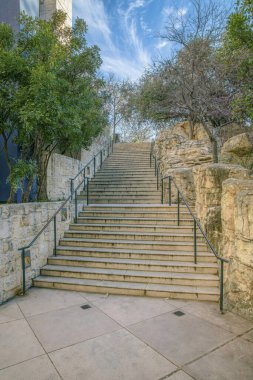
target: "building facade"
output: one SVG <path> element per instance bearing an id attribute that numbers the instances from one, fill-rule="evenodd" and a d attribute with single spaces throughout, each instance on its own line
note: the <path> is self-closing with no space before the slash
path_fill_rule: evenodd
<path id="1" fill-rule="evenodd" d="M 64 11 L 67 15 L 67 22 L 66 20 L 67 25 L 71 27 L 72 25 L 72 0 L 40 0 L 40 17 L 47 20 L 51 18 L 53 13 L 58 10 L 60 10 Z"/>

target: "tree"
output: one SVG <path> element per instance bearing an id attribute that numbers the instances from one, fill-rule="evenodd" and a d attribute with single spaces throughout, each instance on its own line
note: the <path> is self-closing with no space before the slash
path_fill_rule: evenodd
<path id="1" fill-rule="evenodd" d="M 115 141 L 115 136 L 117 128 L 121 126 L 122 121 L 123 121 L 127 106 L 126 94 L 130 85 L 130 83 L 126 81 L 117 80 L 114 74 L 110 74 L 108 79 L 106 83 L 106 89 L 107 103 L 106 108 L 108 112 L 109 116 L 109 121 L 112 129 L 113 141 Z"/>
<path id="2" fill-rule="evenodd" d="M 232 105 L 233 111 L 235 115 L 240 117 L 241 121 L 246 122 L 250 121 L 252 126 L 253 116 L 253 66 L 252 62 L 253 52 L 253 0 L 239 0 L 237 3 L 237 8 L 235 12 L 230 15 L 219 56 L 220 60 L 224 64 L 228 78 L 235 91 L 235 96 Z"/>
<path id="3" fill-rule="evenodd" d="M 46 200 L 46 175 L 48 162 L 51 155 L 56 149 L 61 152 L 67 151 L 76 152 L 90 143 L 92 138 L 101 131 L 106 122 L 106 115 L 103 108 L 104 100 L 102 95 L 103 82 L 97 75 L 97 71 L 101 64 L 99 50 L 96 46 L 88 47 L 85 37 L 87 27 L 83 20 L 77 19 L 72 30 L 65 26 L 66 13 L 58 11 L 50 21 L 34 19 L 23 14 L 20 19 L 22 27 L 15 39 L 10 29 L 2 23 L 0 27 L 0 34 L 5 36 L 0 52 L 3 59 L 4 70 L 0 70 L 1 109 L 4 109 L 6 104 L 8 113 L 1 122 L 0 130 L 2 135 L 14 136 L 10 133 L 16 129 L 16 135 L 15 139 L 21 149 L 21 157 L 26 163 L 30 160 L 34 161 L 38 168 L 38 197 Z M 10 173 L 13 168 L 10 162 Z M 4 86 L 8 89 L 4 92 Z"/>
<path id="4" fill-rule="evenodd" d="M 207 3 L 196 0 L 192 0 L 192 14 L 185 18 L 180 12 L 169 18 L 161 37 L 173 42 L 177 48 L 173 56 L 163 61 L 144 76 L 140 83 L 140 94 L 139 109 L 143 115 L 154 120 L 171 120 L 175 121 L 187 119 L 191 126 L 191 134 L 194 134 L 194 125 L 198 122 L 202 123 L 213 145 L 213 154 L 214 162 L 218 162 L 218 144 L 216 131 L 223 125 L 231 121 L 232 117 L 230 110 L 230 104 L 232 97 L 231 89 L 216 58 L 216 49 L 221 37 L 221 32 L 224 28 L 227 13 L 223 6 L 212 0 Z"/>

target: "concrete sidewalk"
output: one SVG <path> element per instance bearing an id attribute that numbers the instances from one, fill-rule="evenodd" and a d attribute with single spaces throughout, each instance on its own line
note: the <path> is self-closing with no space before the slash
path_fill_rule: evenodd
<path id="1" fill-rule="evenodd" d="M 158 380 L 165 379 L 176 380 L 205 379 L 218 380 L 253 380 L 253 323 L 229 313 L 221 316 L 218 309 L 218 304 L 124 296 L 112 296 L 32 288 L 25 297 L 18 297 L 0 307 L 0 380 L 53 380 L 57 379 L 118 380 Z"/>

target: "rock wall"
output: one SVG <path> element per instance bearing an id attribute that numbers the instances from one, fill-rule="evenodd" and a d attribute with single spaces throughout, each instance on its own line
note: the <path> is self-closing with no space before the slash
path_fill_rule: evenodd
<path id="1" fill-rule="evenodd" d="M 30 203 L 20 204 L 0 205 L 0 304 L 20 292 L 22 287 L 21 252 L 17 249 L 28 244 L 29 244 L 36 235 L 54 213 L 60 206 L 62 202 L 44 202 L 39 203 Z M 26 282 L 27 286 L 31 286 L 32 279 L 38 275 L 41 267 L 46 264 L 47 257 L 52 255 L 54 244 L 53 223 L 51 223 L 38 239 L 34 245 L 30 248 L 31 258 L 31 267 L 27 269 L 27 275 Z M 68 227 L 71 220 L 71 205 L 67 205 L 57 216 L 57 242 L 62 235 L 64 231 Z"/>
<path id="2" fill-rule="evenodd" d="M 154 149 L 155 154 L 160 163 L 160 169 L 163 177 L 170 175 L 174 178 L 177 184 L 183 192 L 186 199 L 190 204 L 194 204 L 195 200 L 195 192 L 192 168 L 205 163 L 212 162 L 212 146 L 206 133 L 201 124 L 195 125 L 194 132 L 191 140 L 190 137 L 190 126 L 188 122 L 182 122 L 162 132 L 161 133 L 156 141 Z M 175 202 L 177 197 L 175 188 L 172 185 L 172 201 Z M 165 199 L 168 200 L 168 186 L 166 182 L 165 189 Z"/>
<path id="3" fill-rule="evenodd" d="M 221 209 L 222 231 L 221 243 L 219 251 L 220 255 L 230 260 L 229 264 L 225 264 L 225 301 L 228 309 L 248 318 L 253 319 L 253 180 L 247 180 L 229 179 L 223 182 Z"/>
<path id="4" fill-rule="evenodd" d="M 185 168 L 203 164 L 203 163 L 212 162 L 212 149 L 211 145 L 208 141 L 204 140 L 189 140 L 182 136 L 175 134 L 171 134 L 171 130 L 167 130 L 162 132 L 156 142 L 155 148 L 155 152 L 156 156 L 160 161 L 161 165 L 161 170 L 165 175 L 169 170 L 177 168 Z"/>
<path id="5" fill-rule="evenodd" d="M 231 138 L 225 142 L 221 150 L 221 161 L 232 164 L 238 164 L 249 169 L 253 169 L 253 135 L 249 133 L 243 133 L 238 135 Z"/>
<path id="6" fill-rule="evenodd" d="M 222 185 L 225 180 L 229 178 L 245 179 L 249 179 L 249 171 L 246 169 L 238 165 L 218 164 L 207 164 L 198 166 L 193 169 L 194 185 L 196 194 L 195 211 L 201 223 L 215 247 L 217 250 L 219 245 L 222 228 L 221 221 L 221 207 Z"/>

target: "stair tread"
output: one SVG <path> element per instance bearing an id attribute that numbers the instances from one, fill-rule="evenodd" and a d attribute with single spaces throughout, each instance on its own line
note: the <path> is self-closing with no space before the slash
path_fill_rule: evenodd
<path id="1" fill-rule="evenodd" d="M 95 230 L 91 231 L 73 230 L 67 230 L 66 233 L 70 233 L 87 234 L 116 235 L 120 235 L 137 236 L 158 236 L 165 237 L 163 236 L 170 237 L 189 237 L 193 238 L 193 234 L 187 234 L 185 233 L 181 234 L 171 233 L 151 232 L 139 232 L 119 231 L 107 231 Z M 203 238 L 199 235 L 197 235 L 198 238 Z"/>
<path id="2" fill-rule="evenodd" d="M 87 219 L 100 220 L 98 219 L 116 220 L 140 220 L 140 218 L 138 217 L 133 217 L 129 218 L 125 217 L 108 217 L 104 218 L 101 216 L 102 217 L 85 216 L 87 217 L 79 216 L 78 215 L 78 219 L 83 219 L 83 220 Z M 173 221 L 177 221 L 176 219 L 172 219 L 156 218 L 146 218 L 142 217 L 141 220 L 153 221 L 157 221 L 157 220 L 161 221 L 161 220 L 166 222 Z M 180 219 L 181 222 L 186 221 L 192 221 L 192 219 Z M 180 228 L 180 226 L 177 227 Z"/>
<path id="3" fill-rule="evenodd" d="M 136 240 L 108 239 L 96 239 L 74 238 L 67 238 L 63 237 L 60 241 L 74 241 L 81 242 L 102 243 L 120 243 L 143 245 L 141 244 L 160 245 L 164 245 L 162 246 L 170 245 L 174 245 L 178 246 L 182 245 L 193 246 L 194 242 L 179 242 L 163 241 L 155 240 L 157 241 L 150 240 L 152 241 L 146 240 Z M 206 246 L 206 244 L 204 243 L 198 243 L 198 246 Z"/>
<path id="4" fill-rule="evenodd" d="M 136 289 L 151 290 L 172 292 L 189 293 L 199 293 L 206 294 L 206 293 L 210 294 L 219 295 L 218 289 L 214 287 L 201 287 L 193 286 L 173 285 L 153 284 L 139 283 L 115 281 L 98 280 L 86 279 L 70 278 L 64 277 L 65 278 L 46 276 L 40 276 L 35 279 L 35 281 L 40 282 L 50 282 L 71 284 L 86 285 L 102 287 L 115 288 L 115 287 L 125 289 Z"/>
<path id="5" fill-rule="evenodd" d="M 171 206 L 164 204 L 158 204 L 154 203 L 156 204 L 142 204 L 140 205 L 136 204 L 132 205 L 126 204 L 110 204 L 110 206 L 109 206 L 106 204 L 90 204 L 87 206 L 85 207 L 90 208 L 94 208 L 95 207 L 100 208 L 104 207 L 113 208 L 125 207 L 126 208 L 150 208 L 154 207 L 164 209 L 162 208 L 166 208 L 168 209 L 171 207 L 177 207 L 177 204 L 172 204 Z M 183 208 L 184 206 L 185 208 L 187 207 L 182 205 L 181 207 Z"/>
<path id="6" fill-rule="evenodd" d="M 155 277 L 176 278 L 181 279 L 179 278 L 194 279 L 213 280 L 217 281 L 218 277 L 217 275 L 211 274 L 187 273 L 164 272 L 162 271 L 157 272 L 153 271 L 145 271 L 129 270 L 113 269 L 99 268 L 81 267 L 71 266 L 57 265 L 53 265 L 47 264 L 41 269 L 50 270 L 65 271 L 69 271 L 87 273 L 110 274 L 115 274 L 126 275 L 146 277 L 150 276 Z"/>
<path id="7" fill-rule="evenodd" d="M 159 225 L 149 225 L 127 224 L 101 224 L 79 223 L 73 223 L 69 225 L 72 226 L 81 226 L 88 227 L 86 226 L 104 227 L 111 227 L 136 228 L 160 228 L 174 229 L 176 230 L 180 229 L 180 225 L 179 227 L 177 226 Z M 186 229 L 193 230 L 193 227 L 189 226 L 183 226 L 182 229 Z M 127 231 L 123 231 L 127 233 L 129 232 Z"/>
<path id="8" fill-rule="evenodd" d="M 71 256 L 67 256 L 55 255 L 57 256 L 51 256 L 50 259 L 51 260 L 55 261 L 59 260 L 87 262 L 92 262 L 90 261 L 97 262 L 117 263 L 132 264 L 152 265 L 173 266 L 188 266 L 194 268 L 200 267 L 211 268 L 216 268 L 219 266 L 215 263 L 209 263 L 203 262 L 195 264 L 190 262 L 176 261 L 151 260 L 129 259 L 114 258 L 110 258 L 104 257 L 106 258 L 91 257 Z"/>
<path id="9" fill-rule="evenodd" d="M 164 215 L 177 214 L 177 211 L 138 211 L 121 211 L 111 210 L 113 211 L 107 210 L 109 211 L 104 210 L 100 210 L 96 211 L 95 211 L 88 210 L 80 212 L 83 214 L 90 213 L 98 213 L 99 215 L 104 214 L 112 213 L 117 215 L 117 214 L 121 215 L 122 214 L 151 214 L 151 215 L 155 214 Z M 185 211 L 183 211 L 182 214 L 186 214 L 189 215 L 189 213 Z"/>
<path id="10" fill-rule="evenodd" d="M 119 253 L 140 254 L 152 254 L 156 255 L 157 254 L 166 256 L 167 255 L 182 255 L 193 256 L 193 253 L 188 251 L 169 251 L 151 250 L 134 249 L 122 248 L 115 248 L 89 247 L 82 247 L 74 246 L 75 247 L 59 245 L 56 250 L 82 251 L 93 252 L 114 253 Z M 207 251 L 208 252 L 198 252 L 198 256 L 202 257 L 205 256 L 209 257 L 213 257 L 215 256 L 211 253 Z"/>

